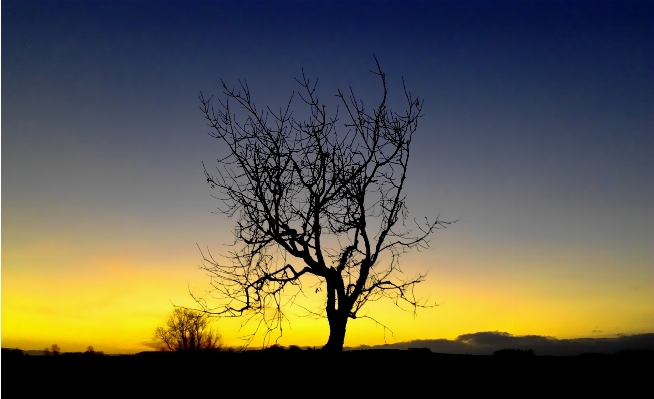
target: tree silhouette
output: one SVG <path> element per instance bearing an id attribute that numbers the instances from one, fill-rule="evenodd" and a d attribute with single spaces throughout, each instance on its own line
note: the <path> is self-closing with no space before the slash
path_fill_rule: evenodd
<path id="1" fill-rule="evenodd" d="M 220 211 L 230 217 L 237 216 L 234 249 L 224 256 L 225 262 L 217 261 L 208 250 L 202 252 L 204 262 L 202 267 L 213 278 L 211 296 L 221 303 L 211 307 L 204 297 L 193 296 L 204 311 L 216 315 L 255 318 L 266 330 L 266 337 L 273 330 L 282 328 L 285 290 L 291 304 L 302 289 L 302 281 L 314 279 L 316 292 L 323 290 L 326 296 L 324 316 L 328 319 L 330 334 L 324 349 L 342 351 L 348 319 L 360 318 L 359 311 L 367 302 L 385 297 L 393 300 L 396 305 L 407 304 L 414 310 L 426 304 L 414 296 L 413 287 L 425 279 L 423 273 L 411 278 L 404 278 L 398 263 L 399 256 L 408 249 L 427 247 L 427 237 L 436 229 L 451 224 L 438 218 L 430 223 L 427 219 L 412 229 L 406 227 L 408 212 L 402 190 L 406 181 L 411 141 L 421 115 L 422 103 L 403 87 L 407 110 L 397 113 L 388 109 L 386 77 L 375 57 L 377 69 L 373 73 L 381 80 L 382 96 L 378 106 L 368 111 L 350 88 L 347 96 L 339 90 L 336 95 L 345 110 L 346 122 L 339 126 L 338 107 L 331 117 L 316 95 L 316 83 L 301 75 L 299 96 L 309 109 L 308 120 L 296 120 L 291 109 L 294 93 L 285 107 L 274 113 L 270 108 L 260 109 L 254 104 L 247 82 L 241 81 L 238 89 L 229 87 L 221 80 L 225 98 L 214 108 L 212 100 L 200 94 L 201 108 L 212 130 L 210 136 L 222 140 L 230 155 L 218 160 L 216 171 L 211 173 L 205 168 L 207 182 L 221 193 L 215 197 L 223 202 Z M 237 121 L 235 108 L 241 108 L 246 114 L 244 121 Z M 385 262 L 380 261 L 383 253 L 391 254 Z"/>
<path id="2" fill-rule="evenodd" d="M 168 320 L 165 327 L 159 327 L 155 330 L 154 337 L 155 341 L 159 343 L 162 350 L 171 351 L 214 350 L 220 348 L 219 342 L 221 337 L 209 328 L 209 317 L 207 314 L 190 309 L 180 308 L 175 308 Z"/>

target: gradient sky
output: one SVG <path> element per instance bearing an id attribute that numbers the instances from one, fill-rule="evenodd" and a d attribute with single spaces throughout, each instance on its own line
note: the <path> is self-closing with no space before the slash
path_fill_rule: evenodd
<path id="1" fill-rule="evenodd" d="M 65 351 L 83 350 L 89 345 L 107 352 L 139 352 L 175 305 L 194 305 L 187 291 L 202 293 L 208 286 L 197 244 L 220 254 L 232 240 L 233 221 L 215 212 L 217 205 L 203 176 L 202 161 L 210 165 L 225 149 L 210 136 L 199 107 L 198 92 L 220 95 L 220 82 L 246 78 L 258 105 L 280 106 L 298 86 L 292 79 L 304 73 L 319 80 L 319 97 L 334 106 L 333 93 L 350 85 L 370 107 L 380 98 L 380 84 L 370 72 L 376 55 L 389 80 L 391 103 L 401 104 L 401 76 L 412 93 L 424 99 L 424 115 L 414 140 L 406 190 L 411 216 L 440 217 L 460 222 L 434 234 L 430 250 L 406 255 L 401 262 L 406 273 L 430 272 L 418 291 L 440 306 L 411 314 L 382 301 L 371 305 L 368 314 L 393 329 L 394 338 L 369 319 L 349 323 L 346 346 L 438 338 L 452 339 L 467 332 L 492 331 L 571 338 L 654 332 L 654 139 L 652 122 L 654 89 L 654 5 L 646 2 L 341 2 L 313 1 L 291 2 L 2 1 L 2 346 L 36 350 L 56 342 Z M 302 317 L 302 309 L 292 309 L 280 344 L 323 345 L 328 333 L 326 321 Z M 228 345 L 238 345 L 247 328 L 239 330 L 239 320 L 220 320 L 216 325 Z M 320 305 L 322 297 L 307 292 L 306 302 Z"/>

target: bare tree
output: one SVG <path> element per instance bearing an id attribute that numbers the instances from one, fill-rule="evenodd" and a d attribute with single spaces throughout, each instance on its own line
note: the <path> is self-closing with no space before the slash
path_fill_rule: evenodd
<path id="1" fill-rule="evenodd" d="M 208 250 L 202 251 L 204 262 L 203 267 L 212 277 L 210 296 L 219 300 L 219 306 L 210 306 L 205 297 L 194 296 L 204 311 L 216 315 L 254 317 L 267 333 L 282 328 L 285 304 L 302 291 L 302 280 L 317 280 L 316 293 L 324 289 L 326 296 L 324 316 L 329 320 L 330 332 L 325 350 L 342 350 L 348 320 L 360 317 L 359 312 L 367 302 L 387 297 L 397 305 L 408 304 L 413 310 L 426 304 L 414 296 L 413 287 L 425 279 L 423 273 L 411 278 L 404 278 L 398 263 L 399 256 L 408 249 L 426 247 L 431 232 L 450 223 L 438 219 L 406 228 L 408 213 L 403 190 L 406 179 L 412 136 L 417 128 L 423 105 L 404 88 L 406 108 L 401 114 L 387 109 L 387 79 L 375 58 L 377 69 L 373 72 L 381 81 L 381 100 L 376 108 L 368 111 L 350 88 L 347 95 L 338 90 L 336 97 L 345 111 L 346 121 L 339 125 L 338 106 L 333 116 L 328 116 L 326 108 L 317 98 L 316 85 L 302 74 L 299 96 L 310 112 L 307 120 L 295 120 L 291 108 L 295 91 L 286 106 L 276 111 L 256 108 L 246 81 L 239 81 L 239 88 L 231 88 L 221 80 L 225 98 L 214 108 L 212 100 L 200 94 L 201 108 L 212 130 L 211 136 L 221 140 L 229 151 L 229 156 L 218 160 L 216 171 L 211 173 L 205 168 L 206 178 L 211 187 L 217 189 L 223 205 L 219 210 L 230 217 L 237 216 L 234 247 L 219 263 Z M 234 104 L 246 113 L 244 121 L 237 121 Z M 292 257 L 299 266 L 290 265 Z M 384 252 L 390 255 L 383 261 Z"/>
<path id="2" fill-rule="evenodd" d="M 155 331 L 154 338 L 162 350 L 171 351 L 213 350 L 221 348 L 219 342 L 221 337 L 212 330 L 209 326 L 209 317 L 207 314 L 190 309 L 182 308 L 175 308 L 172 314 L 169 318 L 165 327 L 158 327 Z"/>

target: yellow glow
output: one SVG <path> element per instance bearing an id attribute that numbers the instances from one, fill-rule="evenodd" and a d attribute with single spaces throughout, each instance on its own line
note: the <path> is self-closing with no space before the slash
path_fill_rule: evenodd
<path id="1" fill-rule="evenodd" d="M 428 280 L 419 286 L 418 293 L 440 306 L 419 310 L 415 319 L 411 312 L 402 311 L 387 301 L 371 303 L 361 316 L 368 315 L 391 329 L 394 335 L 369 318 L 350 321 L 345 346 L 372 345 L 420 339 L 454 338 L 462 334 L 484 331 L 503 331 L 518 335 L 536 334 L 566 338 L 593 336 L 592 330 L 601 330 L 606 334 L 651 332 L 654 322 L 654 294 L 650 288 L 654 283 L 650 272 L 623 275 L 611 275 L 597 259 L 591 259 L 587 265 L 575 258 L 574 270 L 596 267 L 595 278 L 582 280 L 566 272 L 565 262 L 521 256 L 502 261 L 472 257 L 434 258 Z M 46 268 L 31 269 L 13 256 L 7 268 L 7 259 L 3 259 L 2 292 L 2 346 L 41 349 L 56 342 L 65 351 L 83 351 L 89 345 L 109 353 L 131 353 L 150 349 L 142 343 L 149 341 L 155 328 L 164 323 L 174 304 L 189 306 L 194 304 L 188 293 L 189 288 L 200 294 L 208 285 L 208 277 L 195 267 L 199 259 L 193 254 L 187 258 L 178 257 L 166 262 L 132 262 L 126 257 L 110 257 L 91 260 L 80 259 L 79 263 L 58 269 L 56 274 Z M 306 316 L 307 312 L 296 306 L 288 311 L 289 320 L 278 343 L 285 345 L 320 346 L 326 342 L 328 331 L 326 320 Z M 240 329 L 240 319 L 222 319 L 214 325 L 223 336 L 225 345 L 238 346 L 243 342 L 238 338 L 252 331 L 252 326 Z M 310 309 L 320 310 L 324 294 L 307 290 L 306 296 L 297 302 Z M 406 259 L 403 266 L 408 275 L 420 269 L 413 264 L 424 265 L 433 252 Z M 631 260 L 637 269 L 646 259 Z M 262 336 L 252 341 L 252 346 L 261 346 Z M 603 262 L 620 261 L 607 258 Z"/>

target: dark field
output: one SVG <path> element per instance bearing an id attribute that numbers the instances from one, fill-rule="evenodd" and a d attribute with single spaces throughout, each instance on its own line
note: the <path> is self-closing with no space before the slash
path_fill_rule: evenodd
<path id="1" fill-rule="evenodd" d="M 516 355 L 498 356 L 449 355 L 415 351 L 383 350 L 354 351 L 331 355 L 319 351 L 251 351 L 239 353 L 225 352 L 191 354 L 146 352 L 134 355 L 104 356 L 65 353 L 58 356 L 18 356 L 2 351 L 2 395 L 7 398 L 24 396 L 28 394 L 65 392 L 67 396 L 94 396 L 107 393 L 120 396 L 162 397 L 221 396 L 249 397 L 253 395 L 312 396 L 320 397 L 326 392 L 345 397 L 354 392 L 385 397 L 391 394 L 427 396 L 464 396 L 471 392 L 496 393 L 511 393 L 530 396 L 543 392 L 587 394 L 591 392 L 604 393 L 617 390 L 623 393 L 645 389 L 651 393 L 654 367 L 654 352 L 626 352 L 614 355 L 591 354 L 572 357 L 547 357 Z"/>

